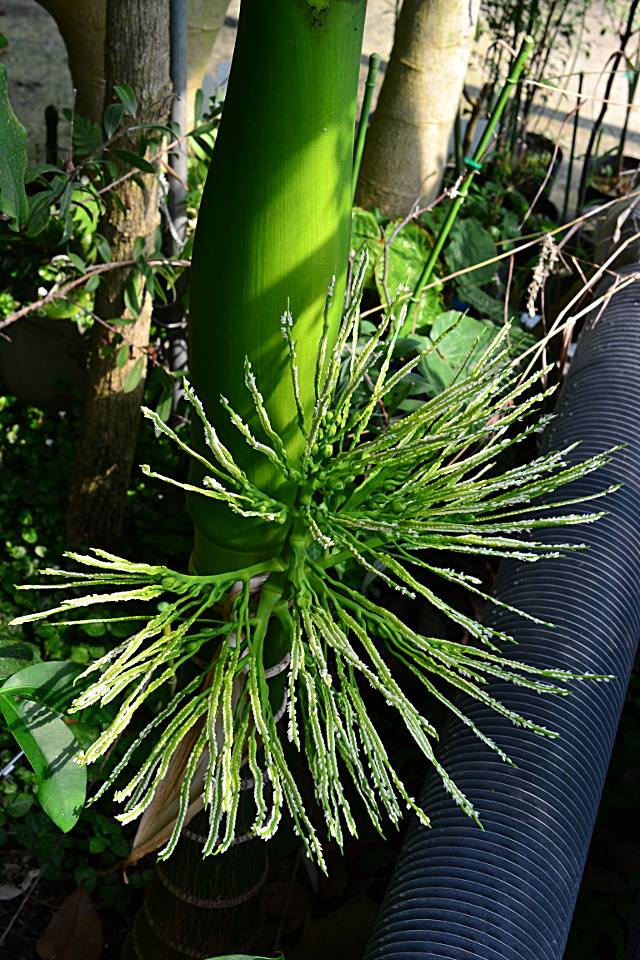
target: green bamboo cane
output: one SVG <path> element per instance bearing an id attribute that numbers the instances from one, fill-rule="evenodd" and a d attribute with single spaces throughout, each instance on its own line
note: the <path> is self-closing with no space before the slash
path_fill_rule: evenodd
<path id="1" fill-rule="evenodd" d="M 380 55 L 374 52 L 370 56 L 367 76 L 362 106 L 356 138 L 354 157 L 352 183 L 352 197 L 355 197 L 356 190 L 362 159 L 366 138 L 373 94 L 380 63 Z"/>
<path id="2" fill-rule="evenodd" d="M 245 0 L 242 5 L 225 109 L 201 205 L 194 245 L 190 293 L 190 375 L 207 415 L 243 470 L 257 486 L 285 501 L 295 497 L 295 488 L 282 490 L 282 479 L 267 459 L 248 449 L 219 405 L 220 393 L 252 427 L 256 416 L 241 375 L 244 358 L 248 356 L 267 403 L 270 419 L 294 464 L 303 447 L 288 369 L 288 352 L 280 332 L 280 317 L 289 304 L 294 318 L 300 370 L 311 374 L 301 378 L 302 406 L 306 417 L 311 411 L 313 375 L 328 285 L 335 276 L 334 302 L 329 312 L 330 342 L 334 341 L 341 315 L 351 229 L 352 174 L 357 87 L 366 0 Z M 189 506 L 195 526 L 194 566 L 200 572 L 240 568 L 279 552 L 287 531 L 266 532 L 262 523 L 237 518 L 226 507 L 191 496 Z M 201 434 L 194 439 L 203 448 Z"/>
<path id="3" fill-rule="evenodd" d="M 407 324 L 411 324 L 423 291 L 431 277 L 436 264 L 459 212 L 467 196 L 474 177 L 482 168 L 482 162 L 494 132 L 511 94 L 512 89 L 518 82 L 535 42 L 531 36 L 524 37 L 510 73 L 502 89 L 484 132 L 472 156 L 464 159 L 465 164 L 470 168 L 468 174 L 460 186 L 441 227 L 433 247 L 423 268 L 407 311 Z"/>

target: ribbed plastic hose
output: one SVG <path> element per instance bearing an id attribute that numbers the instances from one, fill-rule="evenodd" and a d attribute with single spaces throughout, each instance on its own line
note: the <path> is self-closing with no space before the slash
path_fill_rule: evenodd
<path id="1" fill-rule="evenodd" d="M 601 317 L 584 328 L 545 443 L 559 449 L 580 440 L 580 448 L 570 456 L 576 461 L 620 443 L 627 445 L 603 471 L 574 483 L 573 497 L 622 482 L 622 489 L 597 503 L 608 515 L 592 524 L 541 533 L 549 543 L 586 542 L 589 550 L 533 564 L 506 562 L 500 567 L 495 593 L 502 600 L 556 624 L 554 630 L 542 628 L 502 610 L 491 620 L 520 641 L 509 655 L 528 663 L 617 676 L 614 682 L 573 682 L 571 697 L 547 697 L 497 682 L 490 691 L 514 710 L 556 730 L 560 739 L 548 740 L 517 728 L 482 705 L 464 703 L 468 716 L 511 755 L 518 768 L 506 765 L 457 720 L 444 725 L 439 755 L 447 770 L 478 808 L 485 830 L 481 831 L 463 815 L 443 789 L 437 776 L 428 776 L 420 801 L 433 820 L 431 830 L 411 824 L 366 955 L 366 960 L 560 960 L 563 954 L 640 633 L 640 283 L 614 294 Z"/>

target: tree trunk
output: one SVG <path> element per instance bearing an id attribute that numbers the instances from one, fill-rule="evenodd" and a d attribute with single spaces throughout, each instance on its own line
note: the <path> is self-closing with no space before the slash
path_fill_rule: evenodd
<path id="1" fill-rule="evenodd" d="M 188 70 L 187 93 L 187 114 L 189 125 L 193 123 L 195 95 L 203 80 L 217 35 L 224 22 L 226 11 L 229 5 L 229 0 L 189 0 L 188 33 Z"/>
<path id="2" fill-rule="evenodd" d="M 77 91 L 76 110 L 79 114 L 97 121 L 101 117 L 105 92 L 104 40 L 105 32 L 106 0 L 39 0 L 40 4 L 51 13 L 57 23 L 66 46 L 73 83 Z M 202 82 L 216 37 L 224 19 L 229 0 L 189 0 L 187 118 L 192 125 L 195 94 Z"/>
<path id="3" fill-rule="evenodd" d="M 416 201 L 427 202 L 436 197 L 441 183 L 447 158 L 449 141 L 457 112 L 478 15 L 479 0 L 404 0 L 397 27 L 394 45 L 367 140 L 357 191 L 357 204 L 369 208 L 378 207 L 388 216 L 407 215 Z"/>
<path id="4" fill-rule="evenodd" d="M 104 47 L 106 0 L 39 0 L 40 4 L 52 15 L 56 22 L 65 44 L 73 84 L 76 91 L 75 111 L 86 118 L 97 121 L 101 118 L 105 95 L 105 78 Z"/>
<path id="5" fill-rule="evenodd" d="M 101 322 L 96 321 L 91 345 L 88 388 L 81 435 L 72 479 L 67 519 L 67 536 L 71 544 L 108 545 L 117 542 L 121 533 L 124 507 L 135 447 L 152 310 L 151 297 L 144 295 L 139 313 L 135 318 L 125 310 L 124 292 L 129 272 L 120 270 L 106 273 L 96 295 L 95 312 Z M 117 83 L 129 83 L 138 97 L 140 117 L 157 122 L 166 121 L 169 108 L 169 0 L 107 0 L 105 73 L 108 92 Z M 100 230 L 110 243 L 114 261 L 133 258 L 136 238 L 143 238 L 145 252 L 151 253 L 159 220 L 157 176 L 146 175 L 140 178 L 142 186 L 129 180 L 110 194 Z M 121 335 L 105 323 L 129 316 L 132 323 L 117 328 L 130 349 L 129 359 L 120 367 L 116 361 Z M 132 368 L 142 358 L 142 376 L 131 390 Z"/>

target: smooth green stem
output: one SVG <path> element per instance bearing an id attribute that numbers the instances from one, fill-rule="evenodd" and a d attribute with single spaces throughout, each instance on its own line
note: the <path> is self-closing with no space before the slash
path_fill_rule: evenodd
<path id="1" fill-rule="evenodd" d="M 247 580 L 265 573 L 278 573 L 286 569 L 286 565 L 282 559 L 277 556 L 267 561 L 248 566 L 242 567 L 236 570 L 227 571 L 223 574 L 197 575 L 199 574 L 178 575 L 170 574 L 166 579 L 170 581 L 175 581 L 176 585 L 184 586 L 184 590 L 190 587 L 202 587 L 222 579 L 229 579 L 236 575 L 238 580 Z"/>
<path id="2" fill-rule="evenodd" d="M 523 140 L 526 134 L 526 116 L 522 118 L 522 124 L 519 123 L 522 99 L 522 88 L 518 82 L 513 98 L 513 107 L 512 111 L 513 125 L 511 133 L 511 146 L 512 152 L 516 152 L 518 144 L 518 138 L 520 131 Z M 533 0 L 529 12 L 525 29 L 526 37 L 532 36 L 533 34 L 538 32 L 538 23 L 539 17 L 538 0 Z M 514 67 L 518 58 L 514 62 Z"/>
<path id="3" fill-rule="evenodd" d="M 531 36 L 526 36 L 523 40 L 509 76 L 505 82 L 484 132 L 471 158 L 465 158 L 465 162 L 470 168 L 468 174 L 460 186 L 441 227 L 433 247 L 421 273 L 408 309 L 407 324 L 412 327 L 412 321 L 423 291 L 431 277 L 439 256 L 447 240 L 452 227 L 467 196 L 475 174 L 482 168 L 482 160 L 489 146 L 495 129 L 502 115 L 511 94 L 512 89 L 517 83 L 523 71 L 526 62 L 533 48 L 534 41 Z"/>
<path id="4" fill-rule="evenodd" d="M 258 670 L 257 678 L 261 693 L 265 701 L 269 699 L 269 689 L 265 672 L 264 656 L 265 642 L 272 616 L 278 603 L 282 597 L 282 583 L 276 578 L 272 577 L 262 586 L 256 616 L 256 623 L 251 643 L 251 657 Z"/>
<path id="5" fill-rule="evenodd" d="M 288 305 L 293 316 L 302 416 L 310 419 L 315 401 L 314 378 L 328 287 L 334 277 L 335 297 L 327 315 L 329 350 L 337 337 L 347 276 L 351 229 L 352 183 L 358 80 L 367 0 L 243 0 L 225 106 L 199 211 L 194 243 L 189 299 L 189 362 L 191 383 L 219 437 L 255 487 L 289 506 L 296 499 L 297 483 L 247 443 L 219 402 L 221 393 L 258 438 L 263 431 L 243 375 L 243 363 L 248 356 L 272 427 L 283 443 L 290 466 L 295 468 L 305 448 L 289 368 L 289 350 L 281 331 L 281 318 Z M 195 529 L 193 565 L 198 574 L 224 572 L 263 562 L 281 553 L 289 526 L 236 515 L 221 502 L 191 494 L 187 497 Z M 206 457 L 206 445 L 200 424 L 194 424 L 194 446 Z M 192 482 L 199 485 L 203 472 L 200 465 L 192 465 Z"/>
<path id="6" fill-rule="evenodd" d="M 352 183 L 352 194 L 354 198 L 356 190 L 368 128 L 372 99 L 380 63 L 380 55 L 374 52 L 369 59 L 368 73 L 365 85 L 364 95 L 356 138 L 355 144 Z"/>

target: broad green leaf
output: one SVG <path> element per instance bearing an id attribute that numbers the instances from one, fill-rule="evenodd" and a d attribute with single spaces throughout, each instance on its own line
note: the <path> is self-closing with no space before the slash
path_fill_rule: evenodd
<path id="1" fill-rule="evenodd" d="M 48 188 L 33 195 L 28 198 L 29 208 L 26 232 L 27 237 L 34 237 L 43 231 L 48 224 L 50 219 L 50 209 L 56 195 L 54 190 Z"/>
<path id="2" fill-rule="evenodd" d="M 198 88 L 195 93 L 194 108 L 194 122 L 198 122 L 202 117 L 204 110 L 204 94 L 201 88 Z"/>
<path id="3" fill-rule="evenodd" d="M 496 335 L 496 325 L 488 319 L 476 320 L 454 309 L 443 313 L 437 318 L 432 327 L 432 337 L 434 341 L 441 336 L 437 348 L 422 361 L 419 368 L 424 378 L 428 392 L 432 395 L 439 393 L 449 385 L 454 378 L 463 378 L 467 376 Z M 534 343 L 534 338 L 514 324 L 511 328 L 509 337 L 514 354 L 517 353 Z"/>
<path id="4" fill-rule="evenodd" d="M 48 316 L 57 319 L 71 319 L 80 320 L 86 317 L 87 311 L 91 311 L 92 304 L 91 294 L 84 289 L 73 290 L 73 298 L 61 298 L 50 303 L 45 306 L 44 311 Z"/>
<path id="5" fill-rule="evenodd" d="M 9 677 L 26 667 L 32 662 L 33 656 L 33 651 L 28 645 L 16 640 L 0 640 L 0 678 Z"/>
<path id="6" fill-rule="evenodd" d="M 111 148 L 109 152 L 128 165 L 147 173 L 156 173 L 155 167 L 147 160 L 143 157 L 130 151 L 121 149 Z"/>
<path id="7" fill-rule="evenodd" d="M 0 211 L 21 224 L 26 222 L 29 212 L 29 206 L 24 184 L 24 179 L 27 166 L 27 131 L 17 118 L 11 105 L 8 94 L 8 84 L 6 67 L 0 63 Z"/>
<path id="8" fill-rule="evenodd" d="M 112 103 L 105 109 L 103 117 L 103 123 L 106 134 L 108 138 L 112 137 L 119 127 L 122 121 L 126 109 L 122 103 Z"/>
<path id="9" fill-rule="evenodd" d="M 124 367 L 130 358 L 130 347 L 128 343 L 124 343 L 117 349 L 116 360 L 116 366 L 120 368 Z"/>
<path id="10" fill-rule="evenodd" d="M 124 106 L 125 110 L 130 116 L 135 117 L 137 110 L 137 100 L 133 90 L 128 84 L 114 85 L 114 92 Z"/>
<path id="11" fill-rule="evenodd" d="M 491 259 L 497 257 L 497 248 L 494 240 L 490 233 L 475 218 L 471 217 L 466 219 L 458 220 L 452 229 L 445 251 L 444 257 L 449 271 L 454 272 Z M 498 265 L 494 263 L 479 268 L 469 273 L 464 275 L 465 280 L 476 286 L 482 286 L 490 281 L 495 275 Z"/>
<path id="12" fill-rule="evenodd" d="M 67 255 L 70 261 L 75 268 L 82 274 L 86 273 L 87 266 L 83 259 L 77 254 L 73 252 L 69 252 Z"/>
<path id="13" fill-rule="evenodd" d="M 39 663 L 24 667 L 4 681 L 0 688 L 0 694 L 19 695 L 39 702 L 51 708 L 58 708 L 66 705 L 71 696 L 73 682 L 82 669 L 79 665 L 68 661 L 51 661 Z"/>
<path id="14" fill-rule="evenodd" d="M 2 808 L 3 812 L 16 819 L 23 817 L 32 807 L 35 799 L 32 793 L 19 793 L 5 795 L 3 798 L 3 804 Z"/>
<path id="15" fill-rule="evenodd" d="M 63 832 L 68 832 L 76 823 L 85 800 L 87 776 L 86 769 L 73 760 L 78 748 L 71 731 L 60 716 L 43 705 L 0 694 L 0 709 L 11 732 L 33 768 L 38 786 L 38 799 L 44 811 Z"/>
<path id="16" fill-rule="evenodd" d="M 416 286 L 431 247 L 431 240 L 425 230 L 415 223 L 409 223 L 397 232 L 400 221 L 391 221 L 385 229 L 386 252 L 377 258 L 374 271 L 376 283 L 382 303 L 393 302 L 397 296 L 401 298 L 400 302 L 392 308 L 391 313 L 395 317 L 407 306 L 410 295 Z M 403 326 L 401 335 L 418 332 L 427 332 L 435 318 L 442 312 L 443 306 L 439 287 L 431 287 L 423 292 L 419 307 L 414 313 L 415 330 Z"/>
<path id="17" fill-rule="evenodd" d="M 111 262 L 112 258 L 112 252 L 110 244 L 105 237 L 98 233 L 94 233 L 94 242 L 102 260 L 106 263 Z"/>
<path id="18" fill-rule="evenodd" d="M 28 169 L 25 176 L 25 184 L 31 183 L 42 177 L 47 173 L 61 174 L 60 168 L 54 165 L 44 163 L 42 164 L 38 164 Z"/>
<path id="19" fill-rule="evenodd" d="M 156 412 L 162 421 L 166 423 L 168 422 L 171 414 L 173 403 L 173 399 L 171 394 L 165 394 L 159 401 L 156 407 Z"/>
<path id="20" fill-rule="evenodd" d="M 132 392 L 139 384 L 144 374 L 146 357 L 142 356 L 137 359 L 135 363 L 126 374 L 123 385 L 123 391 L 126 393 Z"/>
<path id="21" fill-rule="evenodd" d="M 504 302 L 492 296 L 473 282 L 465 277 L 462 277 L 457 287 L 457 295 L 461 303 L 472 307 L 484 317 L 500 323 L 504 321 Z"/>
<path id="22" fill-rule="evenodd" d="M 141 296 L 144 279 L 139 270 L 135 269 L 130 272 L 125 285 L 124 294 L 124 300 L 127 310 L 137 318 L 141 310 Z"/>
<path id="23" fill-rule="evenodd" d="M 420 370 L 424 377 L 429 391 L 433 395 L 439 393 L 449 385 L 456 376 L 464 377 L 490 343 L 495 337 L 496 329 L 494 324 L 489 321 L 474 319 L 454 310 L 442 313 L 433 323 L 431 334 L 433 340 L 442 337 L 439 342 L 437 348 L 421 361 Z"/>

